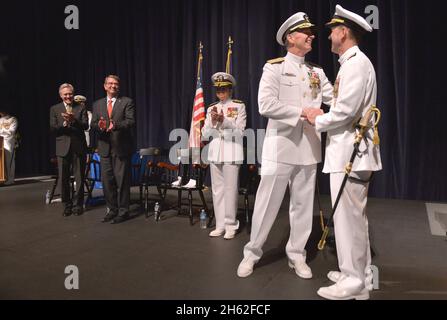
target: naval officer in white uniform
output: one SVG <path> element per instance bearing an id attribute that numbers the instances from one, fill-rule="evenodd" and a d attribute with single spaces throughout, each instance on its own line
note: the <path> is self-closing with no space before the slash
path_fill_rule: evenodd
<path id="1" fill-rule="evenodd" d="M 238 202 L 238 180 L 239 168 L 244 159 L 242 139 L 246 124 L 246 112 L 244 103 L 239 100 L 232 99 L 232 89 L 236 85 L 236 81 L 232 75 L 222 72 L 218 72 L 212 76 L 212 80 L 213 84 L 216 88 L 216 95 L 219 101 L 211 105 L 207 110 L 207 114 L 204 126 L 202 130 L 202 135 L 206 138 L 212 136 L 213 138 L 208 148 L 208 160 L 210 163 L 210 167 L 212 187 L 213 203 L 216 221 L 216 229 L 210 232 L 209 237 L 215 237 L 224 236 L 224 239 L 233 239 L 239 226 L 239 222 L 236 218 Z"/>
<path id="2" fill-rule="evenodd" d="M 83 108 L 87 109 L 88 125 L 88 129 L 84 131 L 86 139 L 87 147 L 91 147 L 91 143 L 90 138 L 91 128 L 92 112 L 89 110 L 88 110 L 86 105 L 87 99 L 85 96 L 81 95 L 78 95 L 74 96 L 74 102 L 79 103 Z"/>
<path id="3" fill-rule="evenodd" d="M 3 136 L 4 140 L 4 151 L 5 157 L 4 161 L 5 165 L 5 171 L 7 179 L 4 185 L 10 185 L 14 183 L 15 175 L 15 157 L 16 139 L 16 135 L 18 124 L 17 118 L 14 117 L 5 112 L 0 112 L 0 136 Z"/>
<path id="4" fill-rule="evenodd" d="M 258 101 L 260 115 L 269 119 L 262 152 L 261 181 L 257 192 L 253 216 L 250 240 L 244 248 L 244 257 L 236 272 L 239 277 L 247 277 L 253 272 L 253 268 L 263 254 L 262 247 L 276 218 L 288 185 L 290 192 L 289 218 L 290 222 L 290 235 L 286 248 L 289 266 L 294 269 L 298 276 L 307 279 L 312 278 L 312 272 L 307 264 L 305 246 L 312 229 L 313 204 L 317 163 L 321 162 L 321 135 L 305 120 L 308 110 L 315 109 L 322 113 L 321 107 L 322 103 L 329 104 L 332 98 L 332 86 L 321 68 L 306 61 L 304 56 L 312 50 L 312 42 L 315 37 L 313 31 L 314 26 L 304 12 L 298 12 L 285 21 L 278 31 L 276 39 L 279 44 L 285 47 L 288 52 L 285 57 L 271 60 L 265 64 L 259 86 Z"/>
<path id="5" fill-rule="evenodd" d="M 367 56 L 359 49 L 358 44 L 363 34 L 373 30 L 364 18 L 337 5 L 334 18 L 326 25 L 332 29 L 330 37 L 332 44 L 332 52 L 339 55 L 339 62 L 341 66 L 334 87 L 334 97 L 329 113 L 318 116 L 314 114 L 308 116 L 309 121 L 315 124 L 317 132 L 327 132 L 326 154 L 323 172 L 330 173 L 331 198 L 334 203 L 345 175 L 345 167 L 348 162 L 353 151 L 353 144 L 355 137 L 355 130 L 353 125 L 364 115 L 371 106 L 376 104 L 377 89 L 375 69 Z M 371 286 L 371 256 L 368 231 L 368 221 L 365 213 L 369 181 L 372 172 L 381 170 L 382 166 L 379 149 L 377 132 L 372 128 L 366 133 L 365 138 L 360 144 L 359 153 L 354 161 L 351 173 L 340 199 L 334 218 L 334 228 L 340 272 L 336 271 L 329 272 L 328 277 L 337 284 L 331 286 L 320 288 L 317 293 L 324 298 L 337 300 L 346 299 L 368 299 Z"/>

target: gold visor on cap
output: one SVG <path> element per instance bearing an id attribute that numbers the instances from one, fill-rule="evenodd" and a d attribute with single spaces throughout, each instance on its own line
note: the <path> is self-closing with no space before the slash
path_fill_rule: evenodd
<path id="1" fill-rule="evenodd" d="M 345 20 L 338 18 L 333 18 L 329 23 L 328 21 L 327 25 L 331 24 L 340 23 L 345 23 Z"/>
<path id="2" fill-rule="evenodd" d="M 302 29 L 314 27 L 315 25 L 309 22 L 305 22 L 301 24 L 300 24 L 296 26 L 295 26 L 288 31 L 291 32 L 296 31 L 296 29 Z"/>
<path id="3" fill-rule="evenodd" d="M 219 82 L 215 82 L 214 85 L 216 87 L 231 86 L 233 85 L 232 82 L 226 81 L 223 81 Z"/>
<path id="4" fill-rule="evenodd" d="M 297 30 L 295 29 L 305 29 L 315 27 L 315 25 L 307 21 L 304 22 L 299 24 L 300 25 L 294 26 L 295 27 L 289 29 L 289 33 L 295 31 Z"/>

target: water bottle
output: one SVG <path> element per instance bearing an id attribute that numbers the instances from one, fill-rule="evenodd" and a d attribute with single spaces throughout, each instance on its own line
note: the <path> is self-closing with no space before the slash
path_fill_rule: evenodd
<path id="1" fill-rule="evenodd" d="M 159 202 L 156 202 L 154 208 L 154 217 L 155 221 L 157 221 L 158 223 L 160 212 L 160 206 Z"/>
<path id="2" fill-rule="evenodd" d="M 207 215 L 204 209 L 202 209 L 200 213 L 200 228 L 202 229 L 206 229 L 207 227 Z"/>
<path id="3" fill-rule="evenodd" d="M 46 204 L 50 204 L 50 194 L 51 196 L 50 190 L 47 190 L 45 197 L 45 202 Z"/>

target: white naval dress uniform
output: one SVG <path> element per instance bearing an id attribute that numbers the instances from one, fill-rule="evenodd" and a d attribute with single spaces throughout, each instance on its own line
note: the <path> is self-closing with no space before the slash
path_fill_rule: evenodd
<path id="1" fill-rule="evenodd" d="M 259 111 L 262 116 L 269 118 L 262 154 L 261 181 L 256 195 L 250 240 L 244 248 L 244 261 L 254 265 L 262 256 L 262 247 L 265 242 L 280 208 L 287 186 L 290 190 L 290 202 L 289 213 L 291 232 L 286 248 L 287 256 L 291 262 L 305 262 L 306 256 L 305 246 L 311 231 L 313 211 L 313 204 L 317 163 L 321 161 L 321 137 L 307 121 L 301 118 L 302 108 L 309 107 L 320 108 L 322 103 L 329 104 L 332 99 L 332 86 L 321 68 L 315 67 L 305 62 L 304 57 L 297 56 L 289 52 L 284 58 L 271 60 L 265 65 L 260 83 L 258 97 Z M 319 85 L 312 90 L 310 82 L 311 77 L 319 79 Z"/>
<path id="2" fill-rule="evenodd" d="M 226 101 L 215 103 L 209 107 L 202 133 L 203 138 L 214 137 L 208 146 L 208 160 L 210 164 L 211 180 L 212 184 L 213 204 L 216 221 L 216 230 L 231 232 L 236 231 L 239 227 L 239 223 L 236 219 L 237 208 L 238 204 L 238 182 L 239 164 L 243 162 L 244 158 L 242 139 L 246 124 L 246 112 L 244 103 L 238 100 L 227 99 Z M 224 119 L 222 123 L 212 124 L 211 115 L 210 111 L 216 106 L 218 115 L 223 111 Z"/>
<path id="3" fill-rule="evenodd" d="M 15 173 L 15 152 L 16 136 L 15 136 L 18 126 L 18 122 L 16 118 L 8 115 L 0 118 L 0 135 L 4 137 L 5 166 L 7 179 L 5 185 L 14 183 Z"/>
<path id="4" fill-rule="evenodd" d="M 376 101 L 377 90 L 375 70 L 369 59 L 358 47 L 354 46 L 347 50 L 339 59 L 341 66 L 334 87 L 334 97 L 331 107 L 330 112 L 317 117 L 315 125 L 318 132 L 327 132 L 326 153 L 323 173 L 330 173 L 331 202 L 334 203 L 345 174 L 345 168 L 352 154 L 355 135 L 353 124 L 357 122 Z M 348 179 L 334 216 L 334 226 L 339 267 L 342 274 L 348 277 L 344 282 L 350 286 L 362 289 L 370 284 L 372 279 L 366 279 L 372 277 L 370 268 L 371 258 L 368 230 L 368 222 L 365 211 L 367 202 L 368 184 L 352 181 Z M 373 144 L 373 128 L 366 133 L 366 139 L 361 142 L 358 155 L 354 161 L 351 176 L 367 180 L 370 176 L 372 171 L 379 171 L 382 167 L 379 146 Z"/>

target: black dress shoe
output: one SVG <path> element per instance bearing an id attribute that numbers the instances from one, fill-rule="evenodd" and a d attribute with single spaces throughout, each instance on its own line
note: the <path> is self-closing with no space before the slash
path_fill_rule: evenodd
<path id="1" fill-rule="evenodd" d="M 107 213 L 105 217 L 103 218 L 102 222 L 108 222 L 114 219 L 118 214 L 116 212 L 110 211 L 111 212 Z"/>
<path id="2" fill-rule="evenodd" d="M 125 221 L 129 219 L 129 215 L 128 213 L 124 213 L 126 214 L 119 215 L 114 218 L 111 223 L 113 224 L 117 224 Z"/>
<path id="3" fill-rule="evenodd" d="M 72 213 L 72 208 L 70 207 L 65 207 L 62 215 L 65 217 L 67 217 L 71 215 Z"/>
<path id="4" fill-rule="evenodd" d="M 74 215 L 79 216 L 83 214 L 83 208 L 79 206 L 76 206 L 72 211 Z"/>

